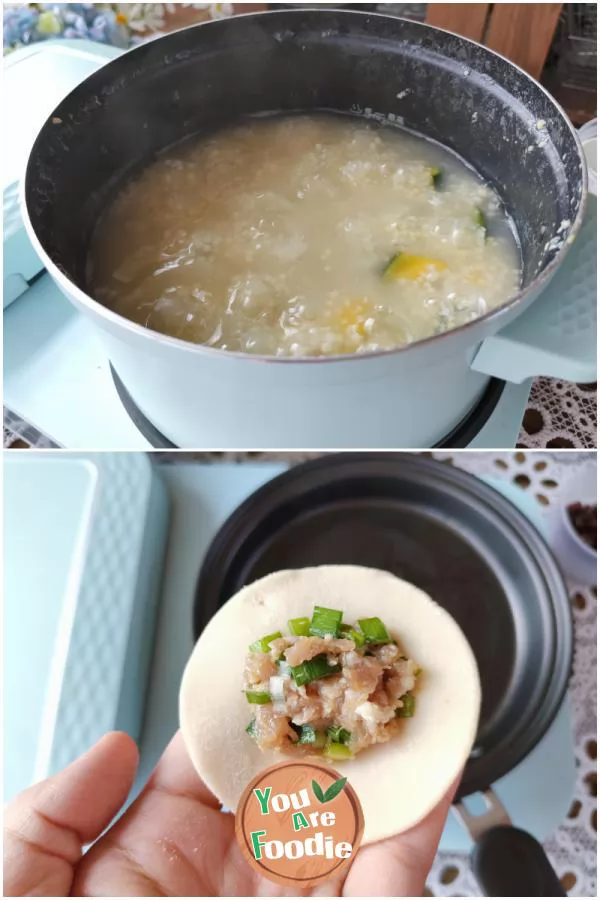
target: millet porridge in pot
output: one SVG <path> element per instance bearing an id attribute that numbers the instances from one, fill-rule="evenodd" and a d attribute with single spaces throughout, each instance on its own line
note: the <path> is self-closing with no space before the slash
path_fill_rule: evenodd
<path id="1" fill-rule="evenodd" d="M 357 117 L 318 114 L 256 118 L 203 139 L 193 138 L 167 150 L 120 193 L 99 222 L 92 240 L 87 272 L 93 296 L 108 308 L 150 329 L 191 342 L 242 353 L 287 357 L 352 354 L 400 347 L 467 323 L 507 301 L 520 286 L 520 256 L 513 226 L 493 189 L 451 151 L 397 127 L 373 124 Z"/>

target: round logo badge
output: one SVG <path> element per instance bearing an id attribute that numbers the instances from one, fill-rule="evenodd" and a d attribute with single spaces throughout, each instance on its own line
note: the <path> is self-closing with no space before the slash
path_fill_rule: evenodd
<path id="1" fill-rule="evenodd" d="M 279 884 L 309 887 L 343 875 L 356 857 L 364 829 L 363 813 L 357 796 L 347 779 L 332 769 L 317 762 L 290 761 L 269 768 L 260 773 L 245 789 L 236 812 L 236 837 L 249 863 L 266 878 Z"/>

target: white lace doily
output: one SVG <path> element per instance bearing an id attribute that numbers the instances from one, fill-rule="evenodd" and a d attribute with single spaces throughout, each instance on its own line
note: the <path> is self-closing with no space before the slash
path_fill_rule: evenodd
<path id="1" fill-rule="evenodd" d="M 539 378 L 534 381 L 532 388 L 518 441 L 518 447 L 550 449 L 563 448 L 595 448 L 597 429 L 597 397 L 596 384 L 576 384 L 548 378 Z"/>
<path id="2" fill-rule="evenodd" d="M 596 683 L 596 587 L 568 582 L 575 629 L 575 651 L 570 690 L 577 770 L 576 790 L 568 817 L 545 844 L 545 849 L 569 896 L 596 897 L 596 809 L 596 727 L 597 694 Z M 511 481 L 538 499 L 543 512 L 547 513 L 554 504 L 561 503 L 561 484 L 571 475 L 574 466 L 596 467 L 596 453 L 517 453 L 470 452 L 466 453 L 434 453 L 435 458 L 451 459 L 454 464 L 475 474 L 485 474 Z M 428 880 L 428 895 L 452 897 L 480 896 L 481 891 L 471 872 L 467 855 L 438 854 Z"/>

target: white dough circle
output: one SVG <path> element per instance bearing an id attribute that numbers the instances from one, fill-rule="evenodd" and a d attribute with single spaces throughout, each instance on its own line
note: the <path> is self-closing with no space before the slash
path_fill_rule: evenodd
<path id="1" fill-rule="evenodd" d="M 411 659 L 423 669 L 416 695 L 416 713 L 390 741 L 361 751 L 354 759 L 334 762 L 333 767 L 348 777 L 362 804 L 365 821 L 364 844 L 405 831 L 423 819 L 441 799 L 466 762 L 475 740 L 480 708 L 480 685 L 476 661 L 466 638 L 453 618 L 420 589 L 386 572 L 355 566 L 325 566 L 273 573 L 240 590 L 214 615 L 200 636 L 184 672 L 180 695 L 180 725 L 190 757 L 201 778 L 226 808 L 234 811 L 244 789 L 259 771 L 291 757 L 273 751 L 263 753 L 244 730 L 252 717 L 243 689 L 243 669 L 249 645 L 262 636 L 280 630 L 286 634 L 288 619 L 311 615 L 315 604 L 343 610 L 345 622 L 369 616 L 379 616 Z"/>

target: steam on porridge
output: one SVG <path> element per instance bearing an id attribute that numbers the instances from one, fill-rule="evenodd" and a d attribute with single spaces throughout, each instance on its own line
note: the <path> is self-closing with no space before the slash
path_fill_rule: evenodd
<path id="1" fill-rule="evenodd" d="M 122 191 L 100 222 L 93 237 L 88 272 L 94 297 L 121 315 L 158 332 L 225 350 L 276 356 L 319 356 L 373 351 L 406 345 L 471 321 L 506 301 L 520 286 L 520 257 L 511 224 L 493 190 L 453 154 L 426 140 L 395 127 L 374 125 L 347 116 L 319 115 L 254 120 L 206 139 L 188 141 L 169 150 Z"/>

